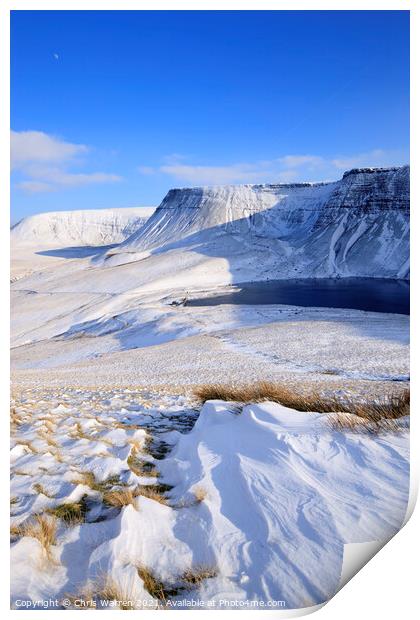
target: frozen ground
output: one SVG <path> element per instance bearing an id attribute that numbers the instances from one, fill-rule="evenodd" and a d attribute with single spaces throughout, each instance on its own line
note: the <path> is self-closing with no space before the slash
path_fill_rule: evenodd
<path id="1" fill-rule="evenodd" d="M 139 234 L 119 247 L 14 247 L 12 259 L 12 600 L 68 599 L 73 606 L 75 597 L 109 600 L 111 579 L 121 598 L 133 599 L 136 607 L 177 606 L 187 610 L 193 600 L 202 600 L 207 607 L 229 608 L 240 601 L 277 601 L 282 608 L 306 607 L 329 599 L 339 584 L 344 543 L 389 539 L 401 526 L 408 499 L 408 421 L 402 418 L 399 432 L 377 436 L 333 431 L 328 414 L 296 412 L 274 404 L 250 405 L 241 410 L 219 402 L 207 403 L 199 413 L 190 393 L 194 384 L 276 380 L 302 393 L 315 390 L 351 398 L 374 398 L 404 390 L 408 380 L 408 317 L 402 315 L 276 305 L 192 307 L 181 303 L 187 293 L 207 295 L 230 283 L 280 276 L 286 267 L 305 271 L 304 230 L 299 238 L 304 252 L 295 254 L 281 236 L 304 223 L 309 227 L 338 187 L 301 187 L 289 189 L 246 186 L 239 194 L 231 189 L 200 193 L 200 206 L 217 203 L 215 213 L 197 212 L 197 194 L 181 191 L 182 207 L 177 218 L 172 200 L 147 227 L 150 249 Z M 351 274 L 374 259 L 407 276 L 405 254 L 394 251 L 391 232 L 401 228 L 400 246 L 406 249 L 406 190 L 395 213 L 383 211 L 382 181 L 366 223 L 342 213 L 338 224 L 333 213 L 324 232 L 315 227 L 311 239 L 311 273 Z M 43 549 L 36 528 L 26 529 L 36 515 L 55 513 L 56 534 Z M 254 239 L 240 221 L 243 195 L 256 212 L 275 209 L 265 222 L 253 217 Z M 371 172 L 357 173 L 356 195 L 372 185 Z M 63 517 L 71 503 L 79 516 L 68 523 Z M 406 186 L 407 170 L 390 172 Z M 221 217 L 228 226 L 211 232 Z M 269 241 L 259 233 L 269 230 L 276 236 Z M 320 264 L 317 257 L 327 251 L 328 259 Z M 286 206 L 291 206 L 294 218 L 288 219 Z M 337 198 L 345 202 L 347 194 L 340 191 Z M 371 242 L 379 230 L 380 244 Z M 108 579 L 107 593 L 99 584 Z M 340 204 L 343 209 L 364 206 Z M 230 214 L 238 225 L 230 227 Z"/>
<path id="2" fill-rule="evenodd" d="M 55 540 L 48 555 L 35 537 L 15 534 L 12 539 L 12 601 L 51 599 L 77 601 L 94 599 L 98 607 L 109 605 L 109 594 L 100 594 L 98 583 L 105 578 L 119 587 L 120 599 L 130 600 L 135 607 L 191 607 L 191 601 L 202 600 L 204 608 L 226 608 L 258 602 L 260 609 L 273 600 L 282 608 L 306 607 L 327 600 L 335 593 L 340 579 L 344 543 L 387 539 L 397 531 L 404 517 L 408 495 L 408 434 L 401 419 L 401 432 L 378 437 L 332 431 L 327 414 L 300 413 L 272 403 L 246 406 L 242 411 L 213 400 L 197 411 L 185 397 L 145 389 L 105 389 L 96 391 L 79 389 L 27 389 L 15 393 L 11 451 L 12 462 L 11 523 L 16 527 L 31 516 L 77 501 L 85 508 L 80 523 L 68 523 L 58 518 Z M 107 504 L 107 493 L 111 488 L 135 490 L 133 503 L 119 508 Z M 162 584 L 158 595 L 145 580 L 145 570 Z M 133 472 L 132 453 L 138 461 L 149 464 L 150 470 Z M 160 489 L 154 500 L 142 494 L 146 488 Z M 93 472 L 95 483 L 82 477 L 84 472 Z M 194 583 L 190 574 L 202 575 Z"/>

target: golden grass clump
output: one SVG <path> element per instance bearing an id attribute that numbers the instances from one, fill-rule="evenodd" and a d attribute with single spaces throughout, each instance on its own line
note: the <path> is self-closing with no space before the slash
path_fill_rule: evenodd
<path id="1" fill-rule="evenodd" d="M 49 498 L 53 499 L 55 496 L 51 492 L 46 490 L 43 486 L 43 485 L 39 483 L 36 483 L 32 485 L 32 487 L 36 493 L 41 494 Z"/>
<path id="2" fill-rule="evenodd" d="M 380 417 L 376 418 L 368 418 L 360 417 L 354 414 L 344 413 L 328 414 L 328 423 L 331 430 L 343 432 L 347 431 L 372 434 L 379 434 L 385 432 L 400 432 L 404 429 L 404 425 L 401 425 L 398 419 Z"/>
<path id="3" fill-rule="evenodd" d="M 206 491 L 203 487 L 199 486 L 193 490 L 193 494 L 197 503 L 199 503 L 203 501 L 207 497 L 207 493 Z"/>
<path id="4" fill-rule="evenodd" d="M 165 495 L 167 489 L 166 485 L 140 485 L 135 490 L 135 496 L 142 496 L 152 500 L 156 501 L 161 504 L 166 505 L 169 503 Z"/>
<path id="5" fill-rule="evenodd" d="M 145 590 L 153 597 L 157 599 L 162 604 L 167 603 L 168 599 L 173 596 L 177 596 L 184 591 L 198 588 L 204 580 L 215 577 L 219 572 L 213 567 L 201 565 L 187 570 L 179 577 L 175 579 L 175 584 L 166 584 L 159 579 L 150 569 L 143 565 L 139 565 L 136 567 L 139 577 L 142 579 Z"/>
<path id="6" fill-rule="evenodd" d="M 81 524 L 85 521 L 87 509 L 85 499 L 85 495 L 80 502 L 63 503 L 47 510 L 48 513 L 65 522 L 65 524 L 69 526 Z"/>
<path id="7" fill-rule="evenodd" d="M 130 489 L 125 488 L 123 489 L 115 489 L 104 493 L 103 498 L 104 503 L 110 506 L 119 508 L 123 508 L 124 506 L 131 505 L 137 509 L 135 499 L 137 494 Z"/>
<path id="8" fill-rule="evenodd" d="M 144 460 L 138 457 L 137 449 L 133 446 L 130 453 L 129 457 L 127 459 L 127 464 L 130 469 L 134 474 L 138 476 L 151 477 L 158 477 L 159 473 L 152 463 Z"/>
<path id="9" fill-rule="evenodd" d="M 378 430 L 394 430 L 398 425 L 388 422 L 409 415 L 410 405 L 410 393 L 409 388 L 395 394 L 387 395 L 378 400 L 362 401 L 352 400 L 348 398 L 338 398 L 333 395 L 322 395 L 315 391 L 308 394 L 299 393 L 279 384 L 267 382 L 258 382 L 253 384 L 238 386 L 232 386 L 220 384 L 208 384 L 202 385 L 195 389 L 194 394 L 203 402 L 210 400 L 222 400 L 247 404 L 268 401 L 275 402 L 292 409 L 305 412 L 334 413 L 350 414 L 371 423 L 370 428 Z M 358 421 L 348 417 L 343 417 L 330 424 L 335 424 L 335 428 L 343 430 L 350 427 L 356 428 Z M 358 428 L 366 426 L 362 424 Z"/>
<path id="10" fill-rule="evenodd" d="M 103 481 L 98 481 L 93 471 L 78 471 L 79 478 L 74 478 L 71 482 L 76 485 L 81 484 L 89 487 L 93 490 L 102 493 L 104 493 L 108 491 L 112 491 L 114 486 L 124 487 L 127 485 L 121 482 L 120 477 L 117 475 L 110 476 L 110 477 Z"/>
<path id="11" fill-rule="evenodd" d="M 16 412 L 16 408 L 11 406 L 10 411 L 10 423 L 12 427 L 13 428 L 21 426 L 24 422 L 23 418 Z"/>
<path id="12" fill-rule="evenodd" d="M 104 573 L 94 581 L 89 583 L 77 594 L 67 594 L 66 597 L 73 605 L 73 609 L 79 609 L 83 610 L 94 609 L 111 609 L 116 608 L 122 610 L 132 610 L 136 609 L 136 597 L 133 592 L 133 588 L 122 585 L 110 575 Z"/>
<path id="13" fill-rule="evenodd" d="M 179 588 L 170 587 L 162 582 L 153 572 L 143 565 L 139 565 L 136 567 L 138 575 L 143 582 L 144 589 L 154 598 L 155 598 L 160 602 L 165 604 L 169 596 L 175 596 L 181 592 Z"/>
<path id="14" fill-rule="evenodd" d="M 199 565 L 194 568 L 186 571 L 182 574 L 181 579 L 184 584 L 191 589 L 199 587 L 204 580 L 215 577 L 217 576 L 218 572 L 216 568 L 204 565 Z"/>
<path id="15" fill-rule="evenodd" d="M 29 536 L 38 540 L 47 557 L 51 559 L 51 547 L 56 544 L 57 520 L 52 516 L 47 516 L 43 514 L 38 514 L 33 517 L 31 521 L 27 522 L 22 525 L 11 527 L 11 534 L 13 538 Z"/>
<path id="16" fill-rule="evenodd" d="M 177 509 L 186 508 L 192 507 L 197 505 L 204 501 L 207 496 L 207 491 L 203 487 L 199 486 L 192 490 L 193 498 L 189 500 L 185 499 L 181 499 L 179 503 L 173 507 Z"/>
<path id="17" fill-rule="evenodd" d="M 37 453 L 38 451 L 33 445 L 31 441 L 25 440 L 18 440 L 20 441 L 16 441 L 16 445 L 21 445 L 25 447 L 33 453 Z"/>

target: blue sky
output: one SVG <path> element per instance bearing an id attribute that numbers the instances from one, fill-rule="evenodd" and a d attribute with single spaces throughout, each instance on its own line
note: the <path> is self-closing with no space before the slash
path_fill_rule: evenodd
<path id="1" fill-rule="evenodd" d="M 409 134 L 409 11 L 226 11 L 134 11 L 13 11 L 11 31 L 12 222 L 32 213 L 53 210 L 157 205 L 170 187 L 206 184 L 335 180 L 351 166 L 408 164 Z"/>

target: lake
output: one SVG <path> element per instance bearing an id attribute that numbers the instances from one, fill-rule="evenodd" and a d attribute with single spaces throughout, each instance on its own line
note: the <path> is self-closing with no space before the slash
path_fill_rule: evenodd
<path id="1" fill-rule="evenodd" d="M 242 283 L 235 286 L 235 290 L 204 298 L 188 299 L 187 306 L 212 306 L 224 304 L 254 305 L 273 304 L 278 304 L 314 307 L 348 308 L 369 311 L 389 313 L 409 314 L 410 284 L 405 280 L 378 279 L 374 278 L 327 278 L 319 279 L 268 280 L 270 281 Z"/>

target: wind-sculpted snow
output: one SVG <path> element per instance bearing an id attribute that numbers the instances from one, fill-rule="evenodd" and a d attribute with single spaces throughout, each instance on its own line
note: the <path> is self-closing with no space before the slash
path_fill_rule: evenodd
<path id="1" fill-rule="evenodd" d="M 131 208 L 96 210 L 80 210 L 42 213 L 24 218 L 11 229 L 11 242 L 15 245 L 46 247 L 81 246 L 93 246 L 120 243 L 141 227 L 153 213 L 154 208 Z"/>
<path id="2" fill-rule="evenodd" d="M 207 256 L 225 258 L 229 263 L 233 281 L 241 281 L 241 271 L 246 263 L 256 261 L 258 268 L 255 279 L 300 277 L 353 276 L 407 278 L 409 273 L 409 166 L 400 168 L 378 169 L 355 169 L 344 174 L 342 180 L 333 183 L 274 185 L 253 185 L 191 188 L 171 190 L 148 222 L 112 252 L 109 263 L 115 265 L 180 248 Z"/>
<path id="3" fill-rule="evenodd" d="M 135 608 L 157 608 L 159 592 L 147 590 L 138 566 L 144 567 L 167 587 L 166 608 L 192 609 L 191 601 L 202 601 L 203 609 L 294 609 L 321 603 L 332 597 L 340 584 L 345 544 L 387 540 L 397 532 L 404 520 L 409 494 L 409 446 L 408 419 L 400 418 L 398 431 L 379 435 L 331 430 L 331 419 L 340 414 L 304 413 L 270 402 L 237 407 L 222 401 L 208 401 L 198 415 L 186 397 L 161 390 L 116 387 L 96 390 L 68 386 L 64 389 L 27 389 L 13 400 L 14 420 L 11 439 L 12 578 L 11 583 L 12 608 L 18 606 L 17 601 L 82 597 L 86 587 L 105 575 L 111 576 Z M 59 520 L 48 563 L 39 540 L 18 530 L 35 516 L 74 503 L 84 506 L 83 518 L 69 524 Z M 107 489 L 131 490 L 133 502 L 119 508 L 106 502 Z M 208 576 L 193 587 L 183 587 L 182 576 L 205 568 Z M 138 470 L 141 461 L 150 467 Z M 133 449 L 138 467 L 133 467 Z M 155 496 L 145 492 L 155 488 Z"/>

